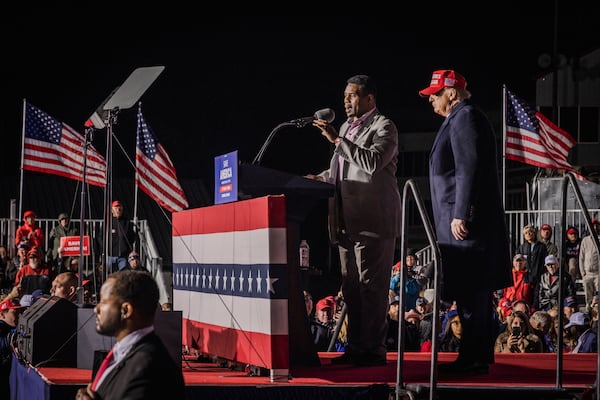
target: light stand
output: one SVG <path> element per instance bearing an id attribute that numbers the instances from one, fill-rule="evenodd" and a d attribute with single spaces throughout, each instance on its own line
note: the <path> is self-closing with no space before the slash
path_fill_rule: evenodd
<path id="1" fill-rule="evenodd" d="M 86 182 L 87 170 L 87 150 L 92 141 L 92 135 L 94 130 L 93 126 L 85 128 L 83 150 L 83 171 L 82 188 L 80 200 L 81 201 L 80 210 L 80 248 L 78 264 L 79 268 L 78 273 L 77 300 L 80 305 L 84 304 L 85 298 L 84 300 L 83 277 L 83 268 L 84 264 L 83 255 L 84 231 L 86 195 L 87 186 Z"/>
<path id="2" fill-rule="evenodd" d="M 112 220 L 111 216 L 112 178 L 112 147 L 113 127 L 116 123 L 117 116 L 120 110 L 128 109 L 134 105 L 165 68 L 163 65 L 153 67 L 140 67 L 132 72 L 123 84 L 114 89 L 103 103 L 92 115 L 86 123 L 86 127 L 100 129 L 107 128 L 106 151 L 106 182 L 104 202 L 104 251 L 102 283 L 108 275 L 110 266 L 109 261 L 111 242 Z M 82 275 L 80 272 L 79 277 L 79 287 L 81 292 L 78 300 L 83 304 Z M 80 266 L 83 258 L 83 236 L 80 236 Z M 82 200 L 81 224 L 83 229 L 84 204 Z M 85 160 L 84 162 L 84 183 L 85 181 Z"/>

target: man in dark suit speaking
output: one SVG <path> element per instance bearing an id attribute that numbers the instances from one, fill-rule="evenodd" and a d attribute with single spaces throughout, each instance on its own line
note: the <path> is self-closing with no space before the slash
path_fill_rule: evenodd
<path id="1" fill-rule="evenodd" d="M 99 334 L 116 337 L 116 342 L 93 378 L 93 382 L 86 387 L 78 390 L 76 399 L 163 399 L 166 392 L 171 399 L 184 399 L 184 382 L 180 364 L 176 364 L 161 340 L 154 331 L 154 318 L 159 305 L 159 290 L 152 276 L 144 271 L 121 270 L 110 275 L 102 285 L 100 293 L 101 298 L 94 310 L 96 317 L 96 329 Z"/>
<path id="2" fill-rule="evenodd" d="M 440 365 L 439 370 L 443 373 L 479 374 L 488 372 L 488 365 L 494 362 L 494 344 L 497 328 L 494 320 L 493 291 L 512 285 L 510 254 L 507 231 L 499 183 L 498 154 L 496 150 L 496 138 L 489 120 L 470 100 L 471 94 L 466 88 L 466 78 L 452 70 L 439 70 L 434 72 L 429 86 L 418 93 L 429 100 L 435 113 L 446 118 L 437 132 L 430 154 L 429 175 L 432 206 L 436 233 L 441 255 L 443 289 L 440 294 L 445 301 L 457 301 L 457 309 L 463 329 L 458 358 L 454 363 Z"/>

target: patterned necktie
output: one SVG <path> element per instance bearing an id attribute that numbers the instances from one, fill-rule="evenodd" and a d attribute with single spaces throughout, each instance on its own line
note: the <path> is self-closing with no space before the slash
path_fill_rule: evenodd
<path id="1" fill-rule="evenodd" d="M 94 392 L 95 391 L 100 379 L 109 365 L 110 365 L 114 358 L 113 354 L 113 350 L 111 347 L 111 349 L 102 362 L 97 372 L 91 388 Z"/>

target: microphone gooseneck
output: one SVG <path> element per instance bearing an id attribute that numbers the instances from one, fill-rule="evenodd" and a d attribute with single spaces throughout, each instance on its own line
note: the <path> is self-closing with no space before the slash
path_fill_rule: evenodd
<path id="1" fill-rule="evenodd" d="M 281 128 L 285 127 L 294 126 L 297 128 L 301 128 L 313 122 L 314 120 L 321 119 L 325 120 L 329 123 L 333 122 L 335 118 L 335 113 L 333 109 L 329 108 L 325 108 L 317 111 L 312 116 L 295 119 L 288 122 L 282 123 L 280 124 L 271 131 L 263 145 L 253 160 L 252 165 L 259 165 L 262 158 L 266 149 L 270 143 L 273 139 L 275 135 Z"/>

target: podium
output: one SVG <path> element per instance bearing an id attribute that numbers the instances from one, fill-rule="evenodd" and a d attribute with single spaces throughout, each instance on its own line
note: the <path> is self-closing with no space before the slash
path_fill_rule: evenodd
<path id="1" fill-rule="evenodd" d="M 271 380 L 288 380 L 290 365 L 316 366 L 320 363 L 310 335 L 306 310 L 299 282 L 299 224 L 318 200 L 332 196 L 335 188 L 331 185 L 256 166 L 242 166 L 238 184 L 246 200 L 173 213 L 173 263 L 174 309 L 183 311 L 183 343 L 204 353 L 239 362 L 271 369 Z"/>
<path id="2" fill-rule="evenodd" d="M 335 186 L 331 184 L 319 181 L 309 179 L 277 170 L 255 165 L 241 164 L 238 169 L 239 173 L 239 180 L 238 184 L 240 195 L 240 199 L 260 197 L 267 195 L 278 195 L 282 194 L 286 197 L 287 219 L 297 225 L 303 222 L 308 214 L 316 205 L 319 201 L 334 196 Z M 296 244 L 295 249 L 298 249 L 299 240 Z"/>
<path id="3" fill-rule="evenodd" d="M 289 267 L 289 326 L 290 334 L 289 338 L 290 360 L 291 365 L 315 366 L 321 364 L 313 346 L 303 293 L 302 292 L 299 263 L 300 226 L 314 207 L 321 201 L 334 196 L 335 186 L 331 184 L 302 177 L 277 170 L 255 165 L 241 164 L 239 168 L 239 176 L 238 185 L 241 195 L 256 197 L 260 196 L 281 194 L 285 196 L 286 202 L 287 246 L 287 263 Z"/>

